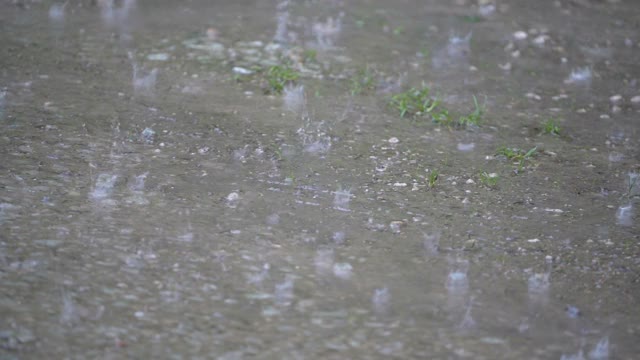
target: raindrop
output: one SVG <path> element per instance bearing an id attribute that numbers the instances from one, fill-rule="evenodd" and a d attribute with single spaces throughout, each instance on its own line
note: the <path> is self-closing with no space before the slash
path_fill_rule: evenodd
<path id="1" fill-rule="evenodd" d="M 49 19 L 54 22 L 61 22 L 64 20 L 65 14 L 65 9 L 68 3 L 68 0 L 67 2 L 60 4 L 53 4 L 49 9 Z"/>
<path id="2" fill-rule="evenodd" d="M 379 288 L 375 289 L 372 298 L 372 302 L 374 310 L 379 313 L 383 313 L 387 311 L 390 305 L 391 295 L 387 287 Z"/>

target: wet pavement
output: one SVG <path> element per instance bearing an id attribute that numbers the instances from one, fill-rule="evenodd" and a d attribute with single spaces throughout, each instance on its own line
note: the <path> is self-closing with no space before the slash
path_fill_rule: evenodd
<path id="1" fill-rule="evenodd" d="M 640 184 L 640 4 L 625 0 L 522 1 L 223 1 L 6 1 L 0 5 L 0 359 L 70 358 L 369 359 L 635 359 L 640 347 L 640 230 L 638 224 Z"/>

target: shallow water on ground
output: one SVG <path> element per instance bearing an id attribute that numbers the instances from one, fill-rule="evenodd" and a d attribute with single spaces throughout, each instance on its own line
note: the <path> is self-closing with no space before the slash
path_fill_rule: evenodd
<path id="1" fill-rule="evenodd" d="M 245 358 L 622 359 L 634 359 L 640 348 L 640 234 L 638 230 L 640 153 L 640 6 L 631 1 L 323 1 L 74 1 L 60 2 L 18 0 L 0 2 L 0 292 L 0 358 Z M 454 121 L 440 124 L 434 112 L 404 114 L 390 103 L 394 95 L 426 85 Z M 279 93 L 268 80 L 272 66 L 289 67 L 300 76 Z M 477 102 L 479 123 L 459 124 L 458 119 L 473 113 Z"/>

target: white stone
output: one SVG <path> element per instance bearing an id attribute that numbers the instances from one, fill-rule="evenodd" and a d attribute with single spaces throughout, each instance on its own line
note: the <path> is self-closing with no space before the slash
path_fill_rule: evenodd
<path id="1" fill-rule="evenodd" d="M 513 35 L 513 37 L 517 40 L 525 40 L 528 36 L 528 34 L 526 32 L 522 31 L 516 31 Z"/>
<path id="2" fill-rule="evenodd" d="M 623 99 L 623 97 L 621 95 L 617 94 L 610 97 L 610 101 L 615 104 L 616 104 L 622 101 Z"/>
<path id="3" fill-rule="evenodd" d="M 250 70 L 245 68 L 236 66 L 237 67 L 233 67 L 232 71 L 236 74 L 243 75 L 249 75 L 253 73 L 254 72 Z"/>

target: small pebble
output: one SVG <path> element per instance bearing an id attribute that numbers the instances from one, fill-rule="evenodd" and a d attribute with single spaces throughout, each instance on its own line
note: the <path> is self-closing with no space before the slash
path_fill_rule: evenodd
<path id="1" fill-rule="evenodd" d="M 390 137 L 392 138 L 388 139 L 388 142 L 392 144 L 396 144 L 399 143 L 399 139 L 396 137 Z"/>
<path id="2" fill-rule="evenodd" d="M 512 68 L 512 66 L 510 62 L 508 62 L 504 64 L 498 64 L 498 67 L 503 70 L 506 71 L 510 71 Z"/>
<path id="3" fill-rule="evenodd" d="M 233 67 L 232 71 L 236 74 L 243 75 L 248 75 L 253 74 L 253 71 L 250 70 L 245 68 L 236 66 L 237 67 Z"/>
<path id="4" fill-rule="evenodd" d="M 154 54 L 149 54 L 147 57 L 148 60 L 155 61 L 165 61 L 169 60 L 169 54 L 163 53 L 156 53 Z"/>
<path id="5" fill-rule="evenodd" d="M 610 101 L 614 104 L 620 103 L 623 99 L 623 97 L 621 95 L 617 94 L 610 97 Z"/>
<path id="6" fill-rule="evenodd" d="M 533 41 L 534 44 L 539 46 L 543 46 L 548 38 L 548 36 L 546 35 L 538 35 Z"/>
<path id="7" fill-rule="evenodd" d="M 518 31 L 514 33 L 513 36 L 516 40 L 525 40 L 528 36 L 528 34 L 526 32 L 522 31 Z"/>
<path id="8" fill-rule="evenodd" d="M 398 234 L 396 233 L 400 233 L 405 224 L 403 221 L 392 221 L 389 226 L 392 232 Z"/>
<path id="9" fill-rule="evenodd" d="M 581 315 L 581 311 L 576 307 L 575 306 L 567 305 L 567 306 L 565 309 L 565 310 L 567 314 L 570 318 L 576 318 L 580 316 Z"/>
<path id="10" fill-rule="evenodd" d="M 630 100 L 631 103 L 636 104 L 640 104 L 640 95 L 639 95 L 632 97 Z"/>
<path id="11" fill-rule="evenodd" d="M 142 131 L 141 135 L 144 142 L 150 144 L 154 142 L 155 138 L 155 134 L 156 134 L 154 130 L 150 128 L 146 128 Z"/>
<path id="12" fill-rule="evenodd" d="M 527 98 L 532 99 L 537 101 L 541 100 L 541 96 L 540 96 L 537 94 L 529 92 L 526 95 Z"/>

